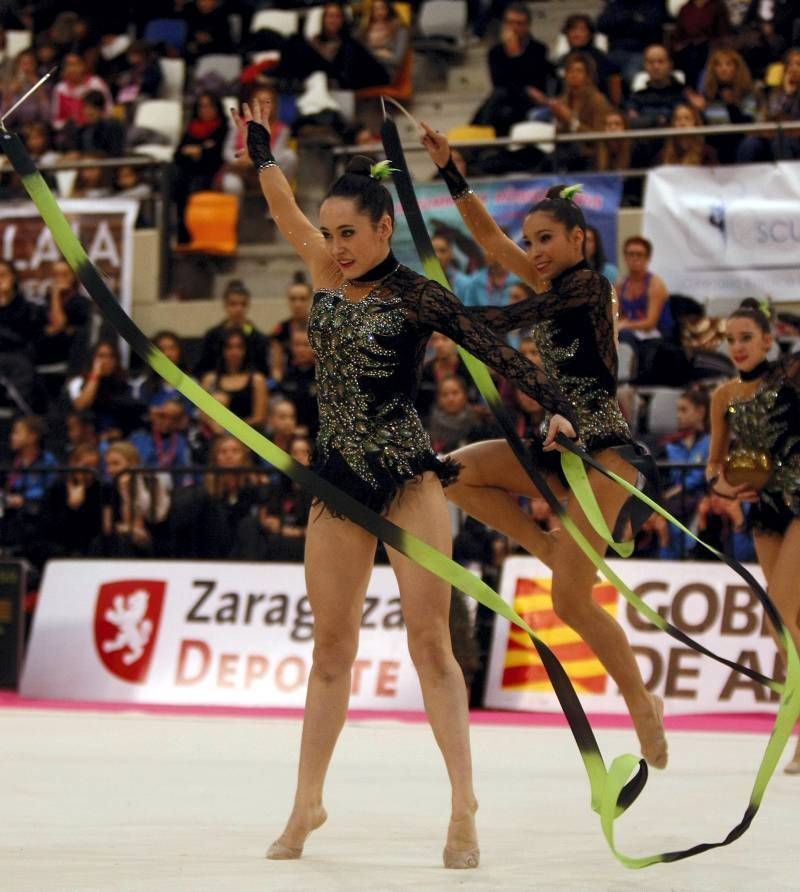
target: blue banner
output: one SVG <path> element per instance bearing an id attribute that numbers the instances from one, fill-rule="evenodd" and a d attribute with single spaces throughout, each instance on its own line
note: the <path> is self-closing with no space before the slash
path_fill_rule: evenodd
<path id="1" fill-rule="evenodd" d="M 548 188 L 559 183 L 581 181 L 580 175 L 574 174 L 567 176 L 561 174 L 525 179 L 478 181 L 471 183 L 473 189 L 484 203 L 495 220 L 516 242 L 521 244 L 523 222 L 530 208 L 545 196 Z M 442 232 L 451 236 L 462 271 L 471 273 L 481 262 L 482 253 L 472 239 L 444 184 L 438 180 L 430 183 L 416 184 L 415 188 L 424 219 L 431 235 Z M 622 178 L 612 175 L 592 175 L 585 178 L 582 191 L 576 197 L 577 203 L 582 207 L 588 224 L 596 227 L 600 234 L 607 258 L 615 263 L 617 238 L 617 222 L 622 190 Z M 399 201 L 395 203 L 397 223 L 392 245 L 398 260 L 412 268 L 422 271 Z"/>

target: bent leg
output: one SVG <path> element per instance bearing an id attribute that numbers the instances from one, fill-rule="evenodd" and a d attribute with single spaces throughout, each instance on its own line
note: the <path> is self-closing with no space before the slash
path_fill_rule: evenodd
<path id="1" fill-rule="evenodd" d="M 426 710 L 435 738 L 444 758 L 452 789 L 452 809 L 445 856 L 445 867 L 476 867 L 478 862 L 477 841 L 474 818 L 477 805 L 473 788 L 469 733 L 467 690 L 461 670 L 453 654 L 449 628 L 450 586 L 393 549 L 387 548 L 399 585 L 410 654 L 419 676 Z M 448 556 L 452 550 L 447 506 L 439 481 L 429 472 L 421 480 L 407 484 L 390 509 L 389 519 Z"/>
<path id="2" fill-rule="evenodd" d="M 351 686 L 351 670 L 356 657 L 364 599 L 373 564 L 376 545 L 375 538 L 348 520 L 335 518 L 321 505 L 311 509 L 306 539 L 305 568 L 308 596 L 314 617 L 314 651 L 306 698 L 295 801 L 286 829 L 270 850 L 267 857 L 284 858 L 299 857 L 306 836 L 324 821 L 326 816 L 322 804 L 323 785 L 335 744 L 345 721 Z"/>
<path id="3" fill-rule="evenodd" d="M 556 537 L 540 528 L 520 506 L 515 494 L 536 498 L 541 496 L 507 443 L 501 439 L 476 443 L 458 450 L 449 456 L 463 466 L 458 479 L 445 489 L 445 495 L 463 510 L 491 528 L 506 535 L 552 568 L 553 552 Z M 549 477 L 548 482 L 560 498 L 563 494 L 563 489 L 558 481 Z"/>
<path id="4" fill-rule="evenodd" d="M 639 737 L 643 754 L 649 763 L 658 768 L 666 766 L 667 754 L 661 719 L 662 703 L 647 691 L 627 637 L 617 621 L 591 598 L 596 571 L 594 565 L 571 536 L 564 534 L 559 539 L 555 550 L 552 589 L 553 608 L 557 615 L 581 636 L 614 680 L 625 700 Z M 593 469 L 589 469 L 588 478 L 609 528 L 613 529 L 618 514 L 627 497 L 626 490 Z M 593 529 L 573 494 L 570 494 L 566 512 L 597 552 L 603 555 L 606 549 L 605 543 Z M 596 457 L 608 468 L 631 483 L 636 479 L 636 469 L 612 450 L 605 450 Z"/>

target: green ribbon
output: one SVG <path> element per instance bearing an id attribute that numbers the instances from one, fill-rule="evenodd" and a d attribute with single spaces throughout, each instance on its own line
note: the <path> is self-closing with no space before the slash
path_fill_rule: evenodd
<path id="1" fill-rule="evenodd" d="M 764 753 L 744 817 L 721 842 L 704 843 L 682 850 L 635 858 L 620 853 L 615 846 L 613 822 L 619 815 L 618 802 L 624 795 L 625 784 L 638 759 L 633 755 L 616 757 L 607 773 L 600 754 L 589 764 L 584 760 L 592 789 L 592 803 L 596 805 L 595 790 L 602 785 L 599 813 L 604 835 L 610 848 L 619 861 L 629 868 L 641 868 L 652 864 L 683 859 L 732 842 L 746 831 L 757 811 L 767 786 L 800 713 L 797 694 L 800 668 L 796 648 L 771 600 L 748 571 L 705 543 L 701 544 L 740 573 L 757 594 L 780 635 L 787 652 L 787 679 L 783 684 L 712 652 L 669 623 L 634 593 L 610 568 L 568 516 L 544 478 L 533 465 L 527 450 L 520 439 L 485 366 L 459 347 L 459 353 L 483 397 L 501 426 L 514 453 L 565 528 L 596 567 L 634 607 L 657 627 L 701 653 L 781 693 L 781 701 L 773 731 Z M 685 531 L 690 532 L 659 505 L 627 481 L 607 469 L 561 434 L 557 441 L 567 452 L 562 455 L 562 467 L 589 522 L 607 543 L 625 557 L 632 552 L 632 543 L 616 543 L 606 523 L 588 479 L 583 462 L 594 467 Z M 394 181 L 409 228 L 426 275 L 449 289 L 449 283 L 435 253 L 418 204 L 400 140 L 394 123 L 386 115 L 381 133 L 386 154 L 401 168 Z M 593 776 L 603 764 L 603 777 Z M 572 727 L 572 717 L 565 707 L 566 717 Z M 557 682 L 551 675 L 551 681 L 558 694 Z"/>

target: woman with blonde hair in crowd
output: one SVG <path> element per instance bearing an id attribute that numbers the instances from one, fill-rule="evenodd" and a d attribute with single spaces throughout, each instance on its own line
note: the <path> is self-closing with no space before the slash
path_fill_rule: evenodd
<path id="1" fill-rule="evenodd" d="M 407 53 L 409 44 L 409 29 L 400 18 L 392 2 L 385 0 L 374 0 L 371 4 L 365 21 L 358 33 L 358 39 L 371 54 L 384 66 L 393 83 Z"/>
<path id="2" fill-rule="evenodd" d="M 771 364 L 766 358 L 773 342 L 769 316 L 755 299 L 747 298 L 727 320 L 726 339 L 739 376 L 722 384 L 713 394 L 711 405 L 711 443 L 706 474 L 713 496 L 750 504 L 746 525 L 752 532 L 758 560 L 767 582 L 768 593 L 781 615 L 796 645 L 800 650 L 800 601 L 797 584 L 798 552 L 800 548 L 800 354 Z M 794 757 L 784 770 L 788 773 L 800 774 L 800 746 L 799 742 Z"/>
<path id="3" fill-rule="evenodd" d="M 697 92 L 689 88 L 686 92 L 689 102 L 702 114 L 704 122 L 709 125 L 718 125 L 752 123 L 755 119 L 757 111 L 757 101 L 753 86 L 753 79 L 745 61 L 739 53 L 730 48 L 720 47 L 711 52 L 702 92 Z M 736 152 L 742 137 L 737 133 L 710 137 L 709 142 L 718 154 L 719 163 L 733 163 L 736 159 Z"/>
<path id="4" fill-rule="evenodd" d="M 677 136 L 668 137 L 662 150 L 657 159 L 657 165 L 668 165 L 705 166 L 716 164 L 717 159 L 716 152 L 707 144 L 703 135 Z M 677 130 L 702 126 L 703 122 L 699 111 L 692 105 L 681 103 L 673 111 L 671 123 L 673 128 Z"/>
<path id="5" fill-rule="evenodd" d="M 597 171 L 617 171 L 630 169 L 633 143 L 630 139 L 615 139 L 599 142 L 597 149 Z M 604 131 L 610 133 L 617 133 L 624 132 L 627 128 L 625 116 L 619 109 L 610 109 L 605 115 Z"/>

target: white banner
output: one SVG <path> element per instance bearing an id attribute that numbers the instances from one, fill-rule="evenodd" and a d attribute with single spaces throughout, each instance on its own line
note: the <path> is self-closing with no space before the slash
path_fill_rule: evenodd
<path id="1" fill-rule="evenodd" d="M 21 695 L 31 698 L 268 707 L 302 707 L 311 663 L 313 623 L 302 565 L 222 562 L 67 560 L 47 563 L 20 685 Z M 388 566 L 373 569 L 362 620 L 359 651 L 352 678 L 351 707 L 384 710 L 418 710 L 423 708 L 417 677 L 408 653 L 396 579 Z"/>
<path id="2" fill-rule="evenodd" d="M 800 288 L 800 162 L 779 162 L 774 164 L 739 165 L 728 167 L 664 167 L 655 169 L 648 174 L 644 206 L 643 234 L 654 243 L 652 269 L 665 279 L 670 292 L 690 295 L 699 300 L 711 297 L 737 299 L 768 296 L 776 301 L 797 301 Z"/>
<path id="3" fill-rule="evenodd" d="M 735 572 L 719 563 L 613 560 L 608 563 L 632 589 L 667 620 L 712 651 L 775 678 L 781 671 L 775 644 L 766 631 L 763 611 L 756 597 Z M 631 643 L 647 687 L 664 697 L 667 714 L 776 712 L 778 697 L 766 688 L 691 649 L 654 627 L 627 603 L 609 582 L 595 584 L 593 599 L 617 620 Z M 550 570 L 534 558 L 511 558 L 504 563 L 501 593 L 553 651 L 565 667 L 588 713 L 625 713 L 627 709 L 617 687 L 586 644 L 553 613 L 550 592 Z M 495 625 L 485 698 L 487 707 L 550 712 L 562 711 L 528 635 L 498 616 Z M 759 581 L 764 581 L 759 567 L 747 566 Z"/>

